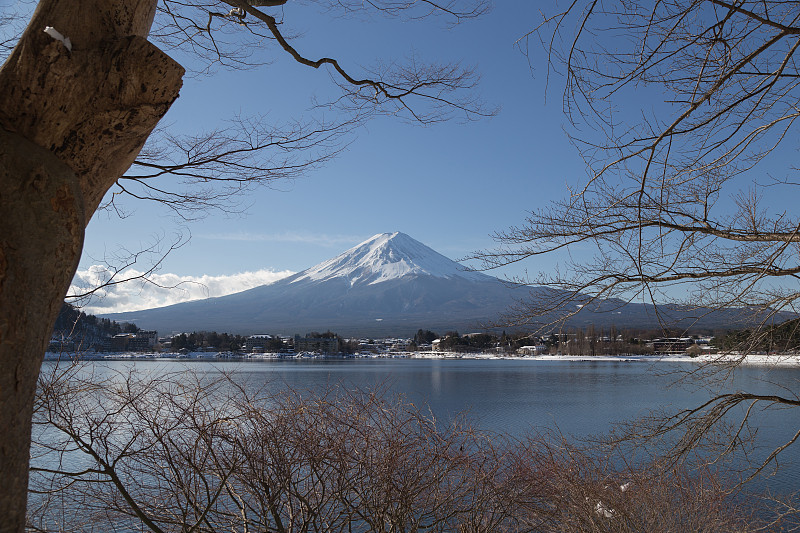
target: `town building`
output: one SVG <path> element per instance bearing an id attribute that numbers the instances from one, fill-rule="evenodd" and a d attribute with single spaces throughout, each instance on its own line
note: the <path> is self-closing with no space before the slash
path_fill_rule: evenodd
<path id="1" fill-rule="evenodd" d="M 665 337 L 653 339 L 650 343 L 655 353 L 660 354 L 684 354 L 689 346 L 695 344 L 695 340 L 689 337 Z"/>
<path id="2" fill-rule="evenodd" d="M 248 337 L 245 341 L 245 351 L 252 353 L 262 353 L 266 351 L 266 348 L 272 340 L 273 336 L 266 334 L 258 334 Z"/>
<path id="3" fill-rule="evenodd" d="M 116 335 L 110 338 L 108 346 L 108 350 L 116 352 L 149 352 L 155 350 L 158 339 L 157 331 L 149 330 L 141 330 L 136 333 L 125 333 Z"/>
<path id="4" fill-rule="evenodd" d="M 147 347 L 151 349 L 155 348 L 158 342 L 158 332 L 154 330 L 140 330 L 134 335 L 138 339 L 146 339 Z"/>
<path id="5" fill-rule="evenodd" d="M 295 352 L 335 353 L 339 353 L 339 341 L 338 337 L 324 337 L 320 338 L 314 337 L 300 337 L 299 335 L 295 335 L 294 340 L 294 346 Z"/>
<path id="6" fill-rule="evenodd" d="M 517 354 L 525 356 L 533 356 L 545 354 L 549 353 L 549 348 L 543 344 L 534 345 L 522 346 L 517 349 Z"/>

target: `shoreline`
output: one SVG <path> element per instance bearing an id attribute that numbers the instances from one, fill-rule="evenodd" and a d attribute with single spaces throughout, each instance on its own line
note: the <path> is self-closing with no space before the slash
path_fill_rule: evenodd
<path id="1" fill-rule="evenodd" d="M 286 360 L 321 359 L 361 360 L 368 359 L 439 359 L 510 360 L 540 362 L 663 362 L 707 364 L 736 364 L 760 366 L 800 367 L 800 354 L 702 354 L 696 357 L 684 355 L 551 355 L 517 356 L 485 353 L 433 352 L 401 352 L 378 354 L 335 355 L 302 353 L 292 355 L 272 353 L 238 354 L 227 352 L 191 352 L 187 354 L 170 353 L 146 353 L 130 352 L 108 353 L 64 353 L 46 352 L 44 361 L 75 360 L 93 361 L 110 360 L 171 360 L 212 361 L 263 361 Z"/>

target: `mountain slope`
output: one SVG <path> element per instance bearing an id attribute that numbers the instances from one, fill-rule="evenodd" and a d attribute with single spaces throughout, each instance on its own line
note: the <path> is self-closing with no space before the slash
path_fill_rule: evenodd
<path id="1" fill-rule="evenodd" d="M 341 278 L 348 280 L 351 285 L 360 284 L 375 284 L 410 276 L 427 276 L 446 279 L 461 278 L 474 281 L 483 281 L 494 280 L 491 276 L 466 270 L 462 266 L 403 233 L 396 232 L 376 235 L 366 241 L 334 258 L 319 264 L 298 274 L 290 283 L 300 283 L 306 281 L 318 282 Z"/>
<path id="2" fill-rule="evenodd" d="M 140 328 L 157 330 L 162 334 L 185 331 L 203 330 L 247 334 L 262 332 L 291 334 L 330 329 L 347 336 L 410 336 L 421 327 L 442 333 L 448 330 L 471 331 L 494 321 L 517 301 L 544 296 L 550 289 L 512 287 L 491 276 L 466 270 L 460 265 L 403 233 L 386 233 L 377 235 L 333 258 L 280 281 L 234 294 L 142 311 L 104 315 L 113 320 L 135 322 Z M 658 328 L 659 320 L 652 305 L 626 304 L 616 300 L 609 300 L 583 309 L 568 321 L 569 325 L 581 327 L 592 324 L 602 329 L 613 324 L 620 328 Z M 683 327 L 741 327 L 739 313 L 733 310 L 708 315 L 700 310 L 664 307 L 661 311 L 669 315 Z"/>
<path id="3" fill-rule="evenodd" d="M 136 312 L 105 315 L 118 321 L 131 321 L 144 328 L 155 329 L 163 333 L 204 329 L 240 333 L 264 331 L 290 334 L 330 328 L 344 334 L 380 335 L 397 334 L 410 335 L 419 328 L 456 329 L 474 328 L 493 319 L 511 303 L 516 295 L 522 296 L 524 292 L 510 287 L 491 276 L 466 270 L 460 265 L 403 233 L 386 233 L 377 235 L 333 258 L 280 281 L 231 295 Z"/>

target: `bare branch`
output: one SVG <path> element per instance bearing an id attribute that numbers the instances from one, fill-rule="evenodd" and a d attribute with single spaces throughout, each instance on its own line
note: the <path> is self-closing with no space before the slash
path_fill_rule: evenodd
<path id="1" fill-rule="evenodd" d="M 594 260 L 566 261 L 563 276 L 542 275 L 529 280 L 590 298 L 618 296 L 628 299 L 639 297 L 658 305 L 673 300 L 710 309 L 759 307 L 771 316 L 782 310 L 793 312 L 796 293 L 791 287 L 799 272 L 800 219 L 793 213 L 771 209 L 766 196 L 795 194 L 790 167 L 778 193 L 776 180 L 759 179 L 758 167 L 788 139 L 796 138 L 800 104 L 796 52 L 800 44 L 800 9 L 783 2 L 659 2 L 655 6 L 634 1 L 609 6 L 586 0 L 572 2 L 566 10 L 547 18 L 533 33 L 544 43 L 551 65 L 565 73 L 564 110 L 577 129 L 574 139 L 590 171 L 589 181 L 571 191 L 568 198 L 530 214 L 524 224 L 494 235 L 500 248 L 474 254 L 489 269 L 588 244 L 597 250 Z M 651 95 L 664 104 L 655 104 L 653 116 L 634 122 L 628 103 L 648 100 Z M 573 23 L 572 39 L 561 40 Z M 753 184 L 743 193 L 743 183 Z"/>
<path id="2" fill-rule="evenodd" d="M 750 351 L 798 350 L 794 335 L 800 297 L 800 216 L 785 199 L 797 196 L 797 168 L 786 163 L 799 133 L 800 95 L 797 54 L 800 47 L 800 4 L 770 0 L 626 1 L 607 3 L 590 0 L 573 0 L 518 42 L 532 58 L 538 40 L 548 57 L 548 74 L 564 75 L 563 110 L 573 126 L 572 138 L 588 170 L 588 179 L 572 187 L 565 198 L 530 213 L 522 224 L 494 234 L 498 248 L 474 254 L 489 269 L 556 254 L 567 257 L 555 271 L 513 281 L 534 286 L 531 301 L 521 302 L 509 312 L 508 321 L 528 327 L 552 328 L 575 316 L 588 304 L 599 310 L 615 311 L 632 301 L 649 304 L 664 331 L 677 326 L 684 332 L 709 316 L 727 317 L 721 328 L 745 328 L 729 347 L 719 338 L 720 356 L 682 377 L 706 385 L 727 379 Z M 775 393 L 721 392 L 706 403 L 676 414 L 656 413 L 646 420 L 630 423 L 623 438 L 660 447 L 671 466 L 710 445 L 720 457 L 741 452 L 760 421 L 756 411 L 800 407 L 795 391 L 782 390 Z M 797 433 L 758 463 L 749 463 L 748 479 L 777 462 L 778 453 L 798 440 Z M 566 254 L 580 249 L 576 258 Z"/>
<path id="3" fill-rule="evenodd" d="M 62 529 L 81 531 L 110 526 L 185 531 L 455 531 L 588 531 L 610 523 L 622 526 L 615 531 L 743 531 L 748 529 L 733 501 L 710 473 L 692 476 L 678 468 L 666 472 L 649 466 L 615 469 L 606 458 L 585 453 L 559 435 L 538 435 L 519 440 L 473 430 L 461 417 L 449 424 L 434 418 L 401 399 L 384 397 L 383 392 L 335 389 L 317 394 L 285 390 L 268 394 L 233 376 L 185 373 L 163 376 L 139 374 L 134 371 L 106 372 L 106 380 L 83 378 L 84 367 L 42 378 L 38 401 L 36 441 L 37 461 L 80 454 L 99 467 L 65 475 L 57 469 L 38 468 L 32 472 L 32 486 L 41 493 L 32 522 L 44 522 L 63 505 L 81 502 Z M 596 512 L 598 500 L 614 512 L 615 522 Z"/>

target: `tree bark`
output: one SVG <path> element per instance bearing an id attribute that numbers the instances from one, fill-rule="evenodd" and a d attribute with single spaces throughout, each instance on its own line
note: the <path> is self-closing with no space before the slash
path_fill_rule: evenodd
<path id="1" fill-rule="evenodd" d="M 39 370 L 52 327 L 78 262 L 83 241 L 84 225 L 83 201 L 74 172 L 50 152 L 15 134 L 0 130 L 0 212 L 4 215 L 0 240 L 0 370 L 0 462 L 0 531 L 20 531 L 25 518 L 32 409 Z"/>
<path id="2" fill-rule="evenodd" d="M 84 229 L 106 192 L 129 167 L 157 123 L 177 97 L 184 69 L 145 40 L 155 14 L 156 0 L 43 0 L 37 7 L 30 24 L 0 72 L 0 228 L 0 428 L 0 533 L 24 531 L 32 412 L 37 376 L 54 322 L 80 258 Z M 49 25 L 71 41 L 71 48 L 43 31 Z"/>
<path id="3" fill-rule="evenodd" d="M 82 0 L 78 2 L 45 0 L 39 4 L 25 33 L 0 71 L 0 94 L 4 95 L 0 109 L 0 128 L 17 133 L 52 152 L 75 171 L 86 203 L 86 223 L 90 219 L 108 189 L 129 168 L 152 130 L 177 97 L 183 73 L 183 68 L 146 40 L 156 4 L 156 0 Z M 71 50 L 43 31 L 49 25 L 71 40 Z"/>

